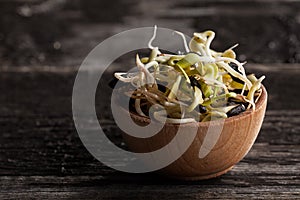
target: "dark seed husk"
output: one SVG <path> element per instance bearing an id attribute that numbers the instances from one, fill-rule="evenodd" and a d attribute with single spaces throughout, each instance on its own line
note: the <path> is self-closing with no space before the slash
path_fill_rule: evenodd
<path id="1" fill-rule="evenodd" d="M 229 63 L 229 66 L 237 72 L 241 74 L 243 74 L 238 70 L 238 66 L 234 63 Z M 235 82 L 242 83 L 243 85 L 244 82 L 238 78 L 237 78 L 233 76 L 231 76 L 232 80 L 237 81 Z"/>
<path id="2" fill-rule="evenodd" d="M 239 114 L 245 111 L 246 109 L 244 105 L 243 104 L 239 104 L 239 105 L 232 109 L 226 113 L 228 117 L 234 116 Z"/>
<path id="3" fill-rule="evenodd" d="M 165 92 L 167 91 L 167 88 L 161 83 L 157 82 L 158 90 L 164 93 Z"/>
<path id="4" fill-rule="evenodd" d="M 229 97 L 228 100 L 227 105 L 229 106 L 230 105 L 239 104 L 243 103 L 241 101 L 235 98 L 231 97 Z"/>
<path id="5" fill-rule="evenodd" d="M 229 63 L 229 66 L 237 72 L 241 74 L 242 74 L 238 69 L 238 65 L 237 65 L 234 63 Z"/>
<path id="6" fill-rule="evenodd" d="M 135 109 L 134 105 L 135 99 L 131 98 L 130 97 L 129 106 L 129 110 L 132 112 L 136 112 Z"/>
<path id="7" fill-rule="evenodd" d="M 230 101 L 228 98 L 228 103 L 227 101 L 226 106 L 230 106 L 235 105 L 238 103 L 234 101 Z M 239 103 L 240 103 L 240 102 L 239 101 Z"/>
<path id="8" fill-rule="evenodd" d="M 243 89 L 235 89 L 231 91 L 235 93 L 237 94 L 241 94 L 242 90 Z M 243 94 L 245 96 L 249 95 L 248 94 L 248 90 L 245 90 Z"/>
<path id="9" fill-rule="evenodd" d="M 247 102 L 242 102 L 234 98 L 228 98 L 227 106 L 235 105 L 238 104 L 242 104 L 246 109 L 248 107 L 249 103 Z"/>
<path id="10" fill-rule="evenodd" d="M 199 105 L 199 109 L 200 113 L 206 113 L 207 111 L 206 107 L 202 105 Z"/>
<path id="11" fill-rule="evenodd" d="M 237 72 L 241 74 L 243 74 L 238 70 L 238 66 L 234 63 L 229 63 L 229 66 Z M 231 76 L 233 80 L 239 83 L 245 83 L 243 81 L 233 76 Z M 252 73 L 246 73 L 246 75 L 250 75 Z"/>
<path id="12" fill-rule="evenodd" d="M 189 77 L 189 78 L 191 82 L 191 86 L 195 87 L 193 86 L 195 86 L 199 88 L 201 88 L 201 86 L 198 81 L 197 79 L 196 81 L 196 78 L 192 76 Z"/>
<path id="13" fill-rule="evenodd" d="M 239 83 L 244 84 L 244 82 L 238 78 L 237 78 L 233 76 L 231 76 L 232 80 Z"/>

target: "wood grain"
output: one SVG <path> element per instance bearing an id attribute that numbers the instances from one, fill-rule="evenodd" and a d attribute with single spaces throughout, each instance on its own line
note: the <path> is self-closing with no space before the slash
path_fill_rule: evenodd
<path id="1" fill-rule="evenodd" d="M 264 83 L 268 90 L 270 99 L 262 129 L 253 147 L 247 156 L 228 173 L 218 178 L 206 181 L 188 182 L 177 181 L 164 179 L 152 173 L 136 175 L 117 172 L 103 165 L 92 157 L 83 146 L 77 134 L 73 123 L 71 111 L 71 101 L 72 87 L 76 71 L 50 72 L 46 70 L 34 71 L 2 70 L 0 74 L 0 131 L 0 199 L 87 199 L 91 198 L 104 199 L 236 199 L 246 198 L 267 199 L 300 199 L 300 112 L 298 87 L 299 65 L 296 65 L 283 72 L 279 70 L 259 70 L 262 68 L 252 69 L 257 74 L 266 74 L 267 78 Z M 105 127 L 106 132 L 110 139 L 120 146 L 125 148 L 119 131 L 109 114 L 107 106 L 99 102 L 97 107 L 108 113 L 103 117 L 99 117 L 101 125 Z M 105 102 L 109 96 L 99 94 L 98 98 Z M 289 103 L 283 101 L 289 97 Z M 109 79 L 108 75 L 103 79 Z"/>

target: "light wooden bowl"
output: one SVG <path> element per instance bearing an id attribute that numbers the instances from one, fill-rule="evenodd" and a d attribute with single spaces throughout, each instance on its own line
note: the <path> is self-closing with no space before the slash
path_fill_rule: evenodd
<path id="1" fill-rule="evenodd" d="M 203 122 L 180 124 L 170 124 L 166 123 L 161 131 L 152 137 L 146 138 L 138 138 L 122 133 L 126 143 L 132 151 L 142 153 L 154 151 L 161 148 L 170 142 L 176 134 L 179 126 L 182 126 L 187 129 L 197 126 L 199 127 L 195 138 L 185 153 L 178 159 L 168 166 L 158 171 L 160 173 L 171 178 L 186 180 L 197 180 L 213 178 L 222 175 L 228 171 L 246 155 L 252 146 L 261 128 L 264 117 L 267 104 L 267 90 L 262 85 L 262 94 L 257 103 L 254 112 L 252 109 L 244 112 L 239 115 L 225 119 L 225 120 L 221 134 L 213 148 L 204 158 L 199 158 L 199 150 L 202 145 L 209 126 L 222 126 L 222 122 L 218 120 L 210 122 Z M 149 118 L 139 116 L 131 113 L 132 118 L 138 125 L 145 125 L 151 122 Z M 168 150 L 172 153 L 172 149 Z"/>

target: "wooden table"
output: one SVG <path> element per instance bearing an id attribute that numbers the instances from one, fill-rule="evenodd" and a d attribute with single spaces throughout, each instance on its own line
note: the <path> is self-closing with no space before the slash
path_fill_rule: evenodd
<path id="1" fill-rule="evenodd" d="M 71 106 L 72 88 L 76 72 L 73 68 L 48 67 L 30 68 L 23 67 L 15 68 L 1 68 L 0 77 L 0 175 L 0 199 L 89 199 L 93 198 L 102 199 L 244 199 L 300 199 L 300 127 L 299 84 L 300 64 L 290 65 L 248 65 L 248 70 L 260 75 L 264 73 L 267 77 L 264 83 L 269 93 L 269 102 L 264 123 L 260 133 L 252 149 L 247 156 L 228 173 L 218 178 L 203 181 L 187 182 L 167 180 L 151 173 L 147 174 L 130 174 L 118 172 L 103 165 L 89 154 L 82 144 L 75 129 L 72 117 Z M 112 120 L 108 119 L 103 122 L 111 139 L 120 144 L 122 140 Z"/>

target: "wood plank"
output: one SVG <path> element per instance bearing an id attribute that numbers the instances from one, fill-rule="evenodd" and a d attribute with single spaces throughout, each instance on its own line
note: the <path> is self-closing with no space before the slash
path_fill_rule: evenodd
<path id="1" fill-rule="evenodd" d="M 77 135 L 73 122 L 71 108 L 72 85 L 76 74 L 76 70 L 55 68 L 22 69 L 2 68 L 0 75 L 0 93 L 6 95 L 0 95 L 0 189 L 0 199 L 19 199 L 25 197 L 29 199 L 49 198 L 54 199 L 85 199 L 89 198 L 110 199 L 146 199 L 238 199 L 245 198 L 274 199 L 300 199 L 300 108 L 298 104 L 299 94 L 295 91 L 298 87 L 299 65 L 283 67 L 277 66 L 257 67 L 253 65 L 250 69 L 256 73 L 268 75 L 265 84 L 269 91 L 270 100 L 264 123 L 256 142 L 248 155 L 229 172 L 221 177 L 207 181 L 187 182 L 169 180 L 151 173 L 138 175 L 118 172 L 103 165 L 92 157 L 86 150 Z M 108 137 L 118 145 L 125 148 L 119 131 L 109 114 L 104 118 L 100 118 L 100 122 L 106 131 Z M 100 110 L 104 109 L 107 113 L 108 106 L 98 105 Z M 278 91 L 282 91 L 284 95 L 278 97 Z M 106 75 L 104 82 L 108 80 L 110 76 Z M 289 97 L 288 103 L 284 100 Z M 108 97 L 102 101 L 107 101 Z"/>
<path id="2" fill-rule="evenodd" d="M 22 122 L 23 126 L 30 126 L 32 120 L 40 121 L 40 125 L 27 130 L 21 130 L 11 132 L 5 131 L 1 136 L 1 142 L 0 149 L 1 155 L 0 174 L 3 175 L 58 174 L 62 175 L 75 174 L 92 174 L 107 173 L 107 171 L 102 171 L 104 167 L 92 158 L 82 145 L 72 124 L 72 119 L 62 118 L 50 118 L 46 119 L 30 118 Z M 295 172 L 300 170 L 299 166 L 300 160 L 300 148 L 299 144 L 300 138 L 299 132 L 300 128 L 300 111 L 294 112 L 294 116 L 290 114 L 295 121 L 291 120 L 287 123 L 282 123 L 281 118 L 281 112 L 272 111 L 266 115 L 265 121 L 256 143 L 245 159 L 246 162 L 255 165 L 259 163 L 266 166 L 276 163 L 280 169 L 278 173 L 282 171 L 286 172 L 288 171 Z M 119 130 L 115 127 L 114 122 L 105 121 L 102 125 L 108 132 L 109 138 L 121 146 L 122 140 Z M 8 125 L 8 127 L 16 127 L 20 121 L 15 119 L 16 122 Z M 286 165 L 291 167 L 291 169 L 284 169 L 282 165 Z M 270 173 L 275 173 L 272 167 Z M 250 168 L 258 170 L 255 166 Z M 15 142 L 19 140 L 23 142 Z M 7 124 L 7 121 L 3 123 Z"/>
<path id="3" fill-rule="evenodd" d="M 244 182 L 244 175 L 240 176 L 233 174 L 231 175 L 226 175 L 222 178 L 198 182 L 187 182 L 169 181 L 158 179 L 151 179 L 144 176 L 132 178 L 126 181 L 122 180 L 122 175 L 116 180 L 105 180 L 100 176 L 78 176 L 64 177 L 48 176 L 14 177 L 3 177 L 1 183 L 6 184 L 5 191 L 0 193 L 1 199 L 18 198 L 26 197 L 28 198 L 53 198 L 57 199 L 72 198 L 84 199 L 97 197 L 101 199 L 156 199 L 237 199 L 241 198 L 276 199 L 298 199 L 300 190 L 298 185 L 289 185 L 284 187 L 283 176 L 271 177 L 262 175 L 257 178 L 250 178 Z M 263 180 L 273 180 L 273 183 L 268 182 Z M 10 182 L 14 182 L 13 186 Z"/>

